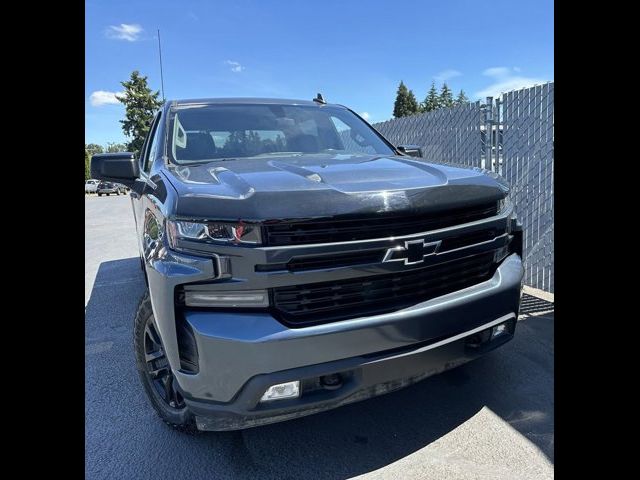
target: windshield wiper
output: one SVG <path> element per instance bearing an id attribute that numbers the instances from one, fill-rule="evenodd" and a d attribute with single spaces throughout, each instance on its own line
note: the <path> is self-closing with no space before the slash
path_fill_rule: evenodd
<path id="1" fill-rule="evenodd" d="M 214 162 L 221 161 L 228 161 L 235 160 L 239 159 L 230 157 L 228 158 L 215 158 L 199 160 L 183 160 L 172 162 L 179 166 L 190 166 L 201 165 Z"/>

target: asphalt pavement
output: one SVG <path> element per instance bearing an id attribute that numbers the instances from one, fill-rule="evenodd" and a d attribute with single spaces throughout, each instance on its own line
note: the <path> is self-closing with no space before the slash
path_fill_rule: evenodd
<path id="1" fill-rule="evenodd" d="M 210 432 L 192 436 L 182 434 L 161 423 L 147 402 L 135 370 L 132 337 L 134 311 L 145 287 L 139 264 L 130 196 L 99 197 L 88 194 L 85 201 L 85 417 L 86 479 L 246 479 L 295 478 L 342 479 L 346 478 L 503 479 L 553 479 L 554 413 L 553 392 L 554 312 L 540 313 L 551 305 L 536 298 L 527 296 L 527 309 L 536 314 L 521 316 L 513 341 L 475 361 L 393 393 L 304 418 L 237 432 Z"/>

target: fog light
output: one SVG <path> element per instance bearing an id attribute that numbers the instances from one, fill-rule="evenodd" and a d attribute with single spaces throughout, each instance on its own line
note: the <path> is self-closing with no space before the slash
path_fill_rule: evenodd
<path id="1" fill-rule="evenodd" d="M 291 398 L 296 398 L 300 396 L 299 381 L 293 381 L 280 384 L 274 385 L 268 388 L 261 398 L 260 402 Z"/>
<path id="2" fill-rule="evenodd" d="M 491 338 L 493 339 L 497 337 L 502 334 L 506 333 L 507 331 L 507 325 L 504 323 L 494 326 L 492 329 Z"/>
<path id="3" fill-rule="evenodd" d="M 185 290 L 185 305 L 189 306 L 198 307 L 266 307 L 269 303 L 267 291 L 221 291 L 215 292 L 207 291 Z"/>

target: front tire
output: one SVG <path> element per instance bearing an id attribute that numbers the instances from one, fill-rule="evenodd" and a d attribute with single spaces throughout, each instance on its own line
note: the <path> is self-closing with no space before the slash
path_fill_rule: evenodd
<path id="1" fill-rule="evenodd" d="M 145 264 L 144 260 L 142 256 L 140 256 L 140 268 L 143 273 L 144 277 L 145 284 L 147 287 L 148 289 L 149 285 L 148 278 L 145 266 Z"/>
<path id="2" fill-rule="evenodd" d="M 98 196 L 101 197 L 102 195 L 102 193 L 98 193 Z"/>
<path id="3" fill-rule="evenodd" d="M 161 337 L 156 326 L 149 295 L 147 290 L 141 300 L 136 315 L 134 325 L 134 344 L 138 374 L 151 405 L 163 421 L 174 428 L 187 433 L 194 433 L 198 432 L 193 414 L 189 411 L 182 396 L 177 388 L 177 382 L 168 363 Z"/>

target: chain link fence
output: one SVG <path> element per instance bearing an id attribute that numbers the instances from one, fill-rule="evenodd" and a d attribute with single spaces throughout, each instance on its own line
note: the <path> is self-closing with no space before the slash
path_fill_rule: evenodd
<path id="1" fill-rule="evenodd" d="M 553 246 L 554 224 L 553 195 L 554 119 L 553 82 L 546 84 L 504 93 L 498 101 L 488 96 L 486 103 L 478 102 L 465 105 L 377 123 L 372 125 L 394 144 L 414 144 L 422 146 L 424 158 L 431 162 L 489 169 L 500 174 L 510 183 L 516 211 L 524 227 L 525 284 L 550 292 L 554 292 L 554 250 Z"/>

